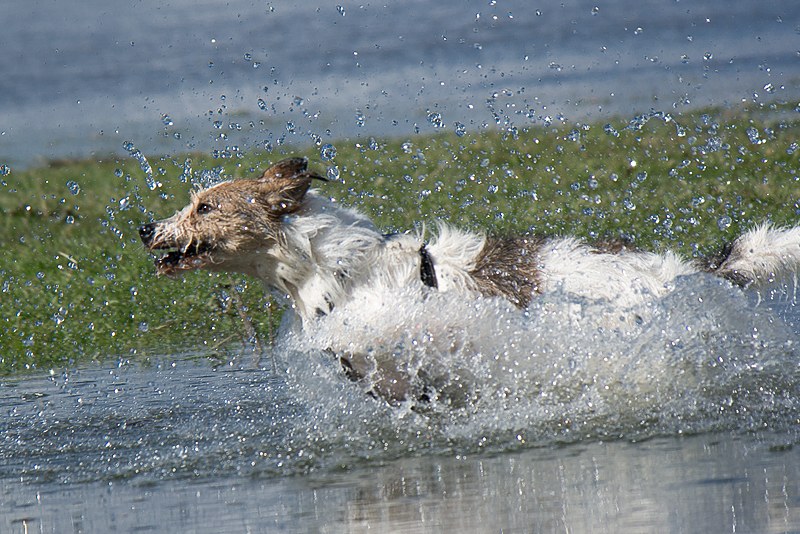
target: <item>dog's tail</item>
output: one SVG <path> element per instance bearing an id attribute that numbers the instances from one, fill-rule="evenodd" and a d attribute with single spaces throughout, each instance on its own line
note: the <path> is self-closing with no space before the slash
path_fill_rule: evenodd
<path id="1" fill-rule="evenodd" d="M 800 226 L 788 228 L 776 227 L 766 222 L 743 234 L 714 255 L 696 260 L 695 264 L 699 270 L 720 276 L 739 286 L 744 287 L 761 282 L 767 283 L 775 276 L 782 272 L 789 273 L 797 272 L 800 265 Z"/>

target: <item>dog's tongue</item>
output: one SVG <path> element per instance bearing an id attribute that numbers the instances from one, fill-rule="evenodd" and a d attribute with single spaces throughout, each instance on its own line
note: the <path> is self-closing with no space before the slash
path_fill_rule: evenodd
<path id="1" fill-rule="evenodd" d="M 207 259 L 203 256 L 187 255 L 179 251 L 171 251 L 161 256 L 154 261 L 159 275 L 164 275 L 170 278 L 176 278 L 180 277 L 183 271 L 187 271 L 197 269 L 201 267 L 207 263 Z"/>

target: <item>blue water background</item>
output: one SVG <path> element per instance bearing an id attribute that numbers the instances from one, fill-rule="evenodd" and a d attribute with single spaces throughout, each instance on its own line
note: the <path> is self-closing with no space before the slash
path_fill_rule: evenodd
<path id="1" fill-rule="evenodd" d="M 573 0 L 558 3 L 521 0 L 445 0 L 438 2 L 406 0 L 382 4 L 349 2 L 158 1 L 81 1 L 0 2 L 0 162 L 17 169 L 53 159 L 125 154 L 121 144 L 128 139 L 146 153 L 250 149 L 276 143 L 305 144 L 316 138 L 342 139 L 385 135 L 402 136 L 463 124 L 468 132 L 488 127 L 515 127 L 562 119 L 576 122 L 624 117 L 653 108 L 672 112 L 699 106 L 731 106 L 797 98 L 800 69 L 800 17 L 795 0 L 719 2 L 715 0 L 589 2 Z"/>

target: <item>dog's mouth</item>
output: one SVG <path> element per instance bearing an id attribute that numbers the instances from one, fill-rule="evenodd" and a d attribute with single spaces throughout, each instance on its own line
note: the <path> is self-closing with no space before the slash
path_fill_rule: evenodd
<path id="1" fill-rule="evenodd" d="M 179 277 L 183 272 L 202 268 L 212 263 L 212 258 L 210 252 L 212 248 L 201 243 L 192 243 L 186 247 L 169 246 L 170 244 L 151 248 L 151 252 L 158 254 L 155 260 L 155 264 L 158 274 L 173 278 Z"/>

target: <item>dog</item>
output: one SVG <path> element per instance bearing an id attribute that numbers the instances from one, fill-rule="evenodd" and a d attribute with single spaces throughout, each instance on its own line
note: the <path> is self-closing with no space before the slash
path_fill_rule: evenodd
<path id="1" fill-rule="evenodd" d="M 592 243 L 568 236 L 548 237 L 538 235 L 500 236 L 468 232 L 441 224 L 436 237 L 427 242 L 416 234 L 384 234 L 363 213 L 341 206 L 310 188 L 314 181 L 325 182 L 326 178 L 309 169 L 305 158 L 288 158 L 273 165 L 257 178 L 224 181 L 192 193 L 190 203 L 170 218 L 141 225 L 139 233 L 146 250 L 157 255 L 155 262 L 158 274 L 176 278 L 187 271 L 200 270 L 241 273 L 259 279 L 273 296 L 290 304 L 305 330 L 336 310 L 358 305 L 359 310 L 384 301 L 390 293 L 404 287 L 420 293 L 447 292 L 467 299 L 502 298 L 514 307 L 523 309 L 540 296 L 560 291 L 586 299 L 605 301 L 622 309 L 668 294 L 676 277 L 708 273 L 744 289 L 764 285 L 780 272 L 796 272 L 800 263 L 800 227 L 780 228 L 764 223 L 739 236 L 712 256 L 687 261 L 674 252 L 656 253 L 643 251 L 622 240 L 605 240 Z M 378 362 L 371 356 L 349 352 L 347 340 L 341 340 L 338 347 L 328 347 L 349 379 L 367 384 L 365 391 L 394 403 L 412 398 L 426 400 L 431 394 L 409 370 L 393 364 L 390 356 Z"/>

